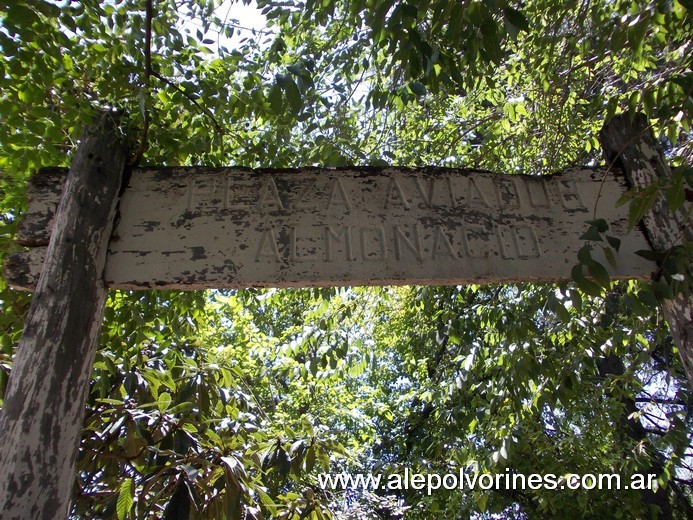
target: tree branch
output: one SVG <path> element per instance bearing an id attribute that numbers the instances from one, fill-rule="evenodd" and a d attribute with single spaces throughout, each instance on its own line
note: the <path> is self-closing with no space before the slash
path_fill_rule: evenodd
<path id="1" fill-rule="evenodd" d="M 647 403 L 667 405 L 689 406 L 689 403 L 681 399 L 670 399 L 660 398 L 650 397 L 652 398 L 644 397 L 635 398 L 635 402 L 640 403 Z"/>
<path id="2" fill-rule="evenodd" d="M 153 11 L 153 0 L 145 0 L 145 37 L 144 56 L 145 60 L 144 71 L 144 83 L 145 95 L 147 98 L 150 94 L 150 81 L 152 73 L 151 56 L 152 27 Z M 146 149 L 148 132 L 150 121 L 150 115 L 145 99 L 143 114 L 143 126 L 139 144 L 132 160 L 130 166 L 137 166 L 140 162 Z"/>

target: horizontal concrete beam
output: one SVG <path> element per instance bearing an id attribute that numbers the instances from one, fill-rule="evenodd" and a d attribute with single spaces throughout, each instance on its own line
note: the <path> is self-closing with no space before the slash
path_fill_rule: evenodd
<path id="1" fill-rule="evenodd" d="M 528 281 L 556 281 L 570 279 L 589 219 L 602 218 L 609 223 L 609 234 L 622 240 L 616 269 L 609 268 L 613 278 L 641 278 L 650 277 L 656 266 L 633 253 L 650 247 L 639 228 L 627 233 L 627 207 L 615 208 L 615 203 L 627 188 L 621 172 L 584 168 L 571 169 L 550 177 L 504 175 L 485 171 L 439 168 L 366 168 L 258 170 L 230 168 L 155 168 L 134 170 L 122 197 L 118 217 L 110 243 L 105 278 L 110 288 L 154 288 L 179 289 L 411 284 L 449 284 Z M 5 276 L 14 287 L 31 290 L 37 281 L 65 175 L 59 169 L 34 175 L 30 183 L 30 205 L 17 234 L 19 242 L 34 249 L 9 256 Z M 608 266 L 597 246 L 593 256 Z"/>

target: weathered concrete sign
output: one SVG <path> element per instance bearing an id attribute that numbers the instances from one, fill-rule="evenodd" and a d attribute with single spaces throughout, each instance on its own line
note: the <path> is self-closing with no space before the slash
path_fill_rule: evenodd
<path id="1" fill-rule="evenodd" d="M 621 173 L 602 169 L 572 169 L 551 177 L 534 177 L 455 169 L 350 168 L 332 169 L 266 170 L 191 168 L 135 169 L 122 196 L 119 215 L 109 247 L 105 278 L 112 288 L 137 288 L 156 287 L 177 289 L 404 284 L 446 284 L 512 281 L 551 281 L 569 279 L 589 220 L 603 217 L 609 224 L 609 234 L 622 240 L 614 278 L 649 277 L 656 266 L 633 253 L 650 247 L 639 229 L 626 234 L 626 208 L 615 208 L 615 202 L 627 188 Z M 65 176 L 63 171 L 50 170 L 34 175 L 30 185 L 30 205 L 19 232 L 19 242 L 34 249 L 10 256 L 6 279 L 17 287 L 31 289 L 36 283 Z"/>

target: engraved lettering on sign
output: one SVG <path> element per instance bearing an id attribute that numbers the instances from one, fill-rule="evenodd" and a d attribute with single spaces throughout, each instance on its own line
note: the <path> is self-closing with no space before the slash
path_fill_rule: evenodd
<path id="1" fill-rule="evenodd" d="M 472 240 L 485 246 L 487 246 L 490 233 L 488 229 L 481 225 L 470 224 L 462 227 L 462 235 L 465 252 L 469 258 L 487 258 L 489 253 L 487 248 L 477 248 L 472 246 Z"/>
<path id="2" fill-rule="evenodd" d="M 383 261 L 387 256 L 386 240 L 384 228 L 381 226 L 370 226 L 368 227 L 362 227 L 359 229 L 361 253 L 362 259 L 366 261 Z"/>
<path id="3" fill-rule="evenodd" d="M 209 202 L 214 202 L 214 197 L 217 187 L 216 179 L 197 179 L 190 177 L 188 182 L 186 210 L 191 211 L 198 206 L 202 200 L 206 200 Z"/>
<path id="4" fill-rule="evenodd" d="M 518 257 L 523 259 L 532 258 L 537 258 L 541 256 L 541 252 L 538 239 L 534 228 L 524 225 L 526 226 L 519 226 L 513 229 L 513 234 Z"/>
<path id="5" fill-rule="evenodd" d="M 500 179 L 499 177 L 493 185 L 494 186 L 497 198 L 502 208 L 519 209 L 521 206 L 520 193 L 514 179 Z"/>
<path id="6" fill-rule="evenodd" d="M 512 258 L 511 253 L 507 251 L 510 249 L 513 244 L 512 242 L 513 238 L 510 235 L 511 230 L 508 230 L 506 226 L 495 226 L 495 230 L 498 244 L 501 256 L 504 259 Z"/>
<path id="7" fill-rule="evenodd" d="M 224 176 L 222 184 L 222 209 L 224 210 L 228 209 L 229 202 L 230 188 L 230 179 L 226 176 Z"/>
<path id="8" fill-rule="evenodd" d="M 270 228 L 263 230 L 255 257 L 255 262 L 260 262 L 261 259 L 267 259 L 278 262 L 281 262 L 281 258 L 278 247 L 274 229 L 270 227 Z"/>
<path id="9" fill-rule="evenodd" d="M 573 180 L 560 179 L 558 183 L 559 194 L 563 208 L 569 210 L 587 210 L 578 189 L 578 183 Z"/>
<path id="10" fill-rule="evenodd" d="M 295 226 L 291 226 L 289 235 L 290 237 L 289 259 L 291 262 L 300 261 L 313 261 L 317 260 L 317 257 L 315 247 L 312 247 L 308 252 L 304 251 L 303 254 L 299 254 L 298 250 L 297 239 L 297 229 Z"/>
<path id="11" fill-rule="evenodd" d="M 328 172 L 321 177 L 312 173 L 300 176 L 268 175 L 222 175 L 207 173 L 179 181 L 180 205 L 197 213 L 181 216 L 189 224 L 200 212 L 212 217 L 209 225 L 220 226 L 210 237 L 226 235 L 238 237 L 239 263 L 266 263 L 271 270 L 280 267 L 288 277 L 293 272 L 307 272 L 309 263 L 326 263 L 318 269 L 328 273 L 355 262 L 368 264 L 366 269 L 378 273 L 396 264 L 399 270 L 415 272 L 426 261 L 435 263 L 438 270 L 456 269 L 460 259 L 470 260 L 464 265 L 481 266 L 485 261 L 496 262 L 554 258 L 554 245 L 545 242 L 546 226 L 564 226 L 562 217 L 586 211 L 593 189 L 578 177 L 559 178 L 555 181 L 517 176 L 496 179 L 489 175 L 472 176 L 457 174 L 418 176 L 406 171 L 380 178 L 360 174 Z"/>
<path id="12" fill-rule="evenodd" d="M 515 227 L 501 226 L 496 226 L 496 234 L 502 259 L 519 258 L 523 259 L 532 258 L 537 258 L 541 255 L 538 241 L 534 229 L 529 226 L 524 225 Z"/>
<path id="13" fill-rule="evenodd" d="M 391 205 L 402 205 L 406 210 L 410 208 L 409 202 L 406 197 L 402 188 L 396 177 L 392 176 L 388 181 L 385 204 L 385 209 L 389 209 Z"/>
<path id="14" fill-rule="evenodd" d="M 325 226 L 324 230 L 325 232 L 325 261 L 330 262 L 334 261 L 334 253 L 333 244 L 343 245 L 345 256 L 347 261 L 352 261 L 356 260 L 352 252 L 352 247 L 351 228 L 348 226 L 342 226 L 340 231 L 335 231 L 332 226 Z"/>
<path id="15" fill-rule="evenodd" d="M 268 210 L 285 210 L 285 207 L 280 197 L 275 181 L 272 176 L 267 176 L 265 181 L 261 189 L 261 194 L 258 201 L 258 204 L 261 209 Z"/>
<path id="16" fill-rule="evenodd" d="M 467 184 L 467 188 L 465 194 L 465 201 L 466 205 L 474 207 L 491 207 L 484 193 L 479 187 L 474 179 L 470 177 L 466 177 Z"/>
<path id="17" fill-rule="evenodd" d="M 346 212 L 351 211 L 351 204 L 348 197 L 343 185 L 339 177 L 338 176 L 333 184 L 328 204 L 326 209 L 329 209 L 333 206 L 344 206 Z"/>
<path id="18" fill-rule="evenodd" d="M 315 198 L 312 199 L 306 196 L 312 192 L 316 184 L 318 178 L 316 175 L 311 181 L 306 183 L 304 189 L 300 193 L 296 201 L 289 205 L 291 208 L 300 209 L 307 209 L 315 207 Z"/>
<path id="19" fill-rule="evenodd" d="M 402 259 L 402 245 L 404 245 L 409 252 L 413 253 L 414 257 L 419 261 L 423 261 L 421 242 L 418 229 L 418 224 L 413 224 L 410 239 L 407 233 L 398 225 L 393 226 L 394 234 L 395 253 L 397 261 Z"/>
<path id="20" fill-rule="evenodd" d="M 423 179 L 416 177 L 416 185 L 419 193 L 423 201 L 426 208 L 432 208 L 434 203 L 433 196 L 434 198 L 435 178 L 429 178 L 425 184 Z"/>
<path id="21" fill-rule="evenodd" d="M 540 181 L 534 182 L 527 182 L 526 185 L 530 205 L 534 208 L 550 208 L 552 204 L 551 196 L 545 179 L 541 179 Z"/>
<path id="22" fill-rule="evenodd" d="M 435 260 L 439 258 L 448 258 L 457 259 L 458 257 L 446 233 L 442 227 L 439 225 L 435 227 L 432 250 L 432 259 Z"/>
<path id="23" fill-rule="evenodd" d="M 453 184 L 453 180 L 452 176 L 447 176 L 446 179 L 447 183 L 447 188 L 448 194 L 450 198 L 450 205 L 452 208 L 456 208 L 458 206 L 458 202 L 456 198 L 455 191 Z"/>
<path id="24" fill-rule="evenodd" d="M 224 183 L 224 197 L 223 210 L 240 210 L 247 211 L 251 210 L 256 206 L 256 202 L 254 199 L 254 192 L 245 185 L 243 184 L 239 184 L 239 179 L 233 179 L 227 176 Z"/>

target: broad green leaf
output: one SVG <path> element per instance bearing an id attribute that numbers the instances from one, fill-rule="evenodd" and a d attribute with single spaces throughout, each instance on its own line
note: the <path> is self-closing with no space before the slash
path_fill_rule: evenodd
<path id="1" fill-rule="evenodd" d="M 521 30 L 528 31 L 530 27 L 529 23 L 526 18 L 522 12 L 512 8 L 508 7 L 503 9 L 503 13 L 506 18 L 512 25 Z"/>
<path id="2" fill-rule="evenodd" d="M 562 302 L 558 300 L 554 294 L 550 294 L 547 304 L 549 309 L 556 313 L 559 319 L 566 322 L 570 320 L 570 314 L 565 307 Z"/>
<path id="3" fill-rule="evenodd" d="M 171 403 L 171 397 L 169 393 L 164 392 L 159 395 L 157 403 L 158 408 L 161 413 L 165 412 L 169 407 Z"/>
<path id="4" fill-rule="evenodd" d="M 126 478 L 120 486 L 117 502 L 117 514 L 118 520 L 123 520 L 128 516 L 134 502 L 134 482 L 132 478 Z"/>
<path id="5" fill-rule="evenodd" d="M 587 294 L 591 296 L 601 296 L 602 291 L 599 285 L 592 281 L 587 279 L 584 274 L 582 269 L 582 265 L 576 265 L 572 270 L 572 277 L 575 282 L 580 290 Z"/>
<path id="6" fill-rule="evenodd" d="M 610 278 L 608 272 L 599 262 L 593 261 L 587 264 L 588 271 L 589 273 L 601 287 L 608 288 L 610 283 Z"/>
<path id="7" fill-rule="evenodd" d="M 670 186 L 666 187 L 665 192 L 665 198 L 672 211 L 676 212 L 683 206 L 686 200 L 685 190 L 683 184 L 683 176 L 677 176 L 672 179 L 673 181 Z"/>
<path id="8" fill-rule="evenodd" d="M 285 90 L 288 102 L 292 109 L 293 113 L 297 114 L 301 109 L 303 102 L 301 94 L 299 89 L 293 79 L 289 78 L 288 79 Z"/>
<path id="9" fill-rule="evenodd" d="M 599 230 L 593 225 L 588 228 L 588 230 L 580 236 L 580 240 L 601 241 L 602 239 Z"/>
<path id="10" fill-rule="evenodd" d="M 278 115 L 281 114 L 282 108 L 282 90 L 278 83 L 275 83 L 270 90 L 268 98 L 271 106 L 272 112 Z"/>
<path id="11" fill-rule="evenodd" d="M 176 405 L 168 409 L 168 413 L 175 415 L 180 414 L 184 414 L 194 409 L 195 408 L 195 404 L 191 402 L 184 402 Z"/>
<path id="12" fill-rule="evenodd" d="M 421 83 L 416 81 L 409 84 L 409 86 L 410 90 L 415 94 L 419 96 L 423 96 L 426 94 L 426 90 L 425 86 Z"/>
<path id="13" fill-rule="evenodd" d="M 602 249 L 609 264 L 615 269 L 617 268 L 617 262 L 614 254 L 612 249 L 608 247 L 603 247 Z"/>
<path id="14" fill-rule="evenodd" d="M 610 236 L 606 236 L 606 238 L 611 247 L 617 252 L 619 251 L 621 243 L 621 240 L 618 238 Z"/>
<path id="15" fill-rule="evenodd" d="M 634 195 L 630 203 L 628 219 L 629 229 L 630 231 L 642 219 L 653 206 L 659 195 L 658 184 L 653 184 L 643 189 L 642 189 Z"/>
<path id="16" fill-rule="evenodd" d="M 587 265 L 592 263 L 591 248 L 590 244 L 589 245 L 582 246 L 578 252 L 578 259 L 581 264 Z"/>

